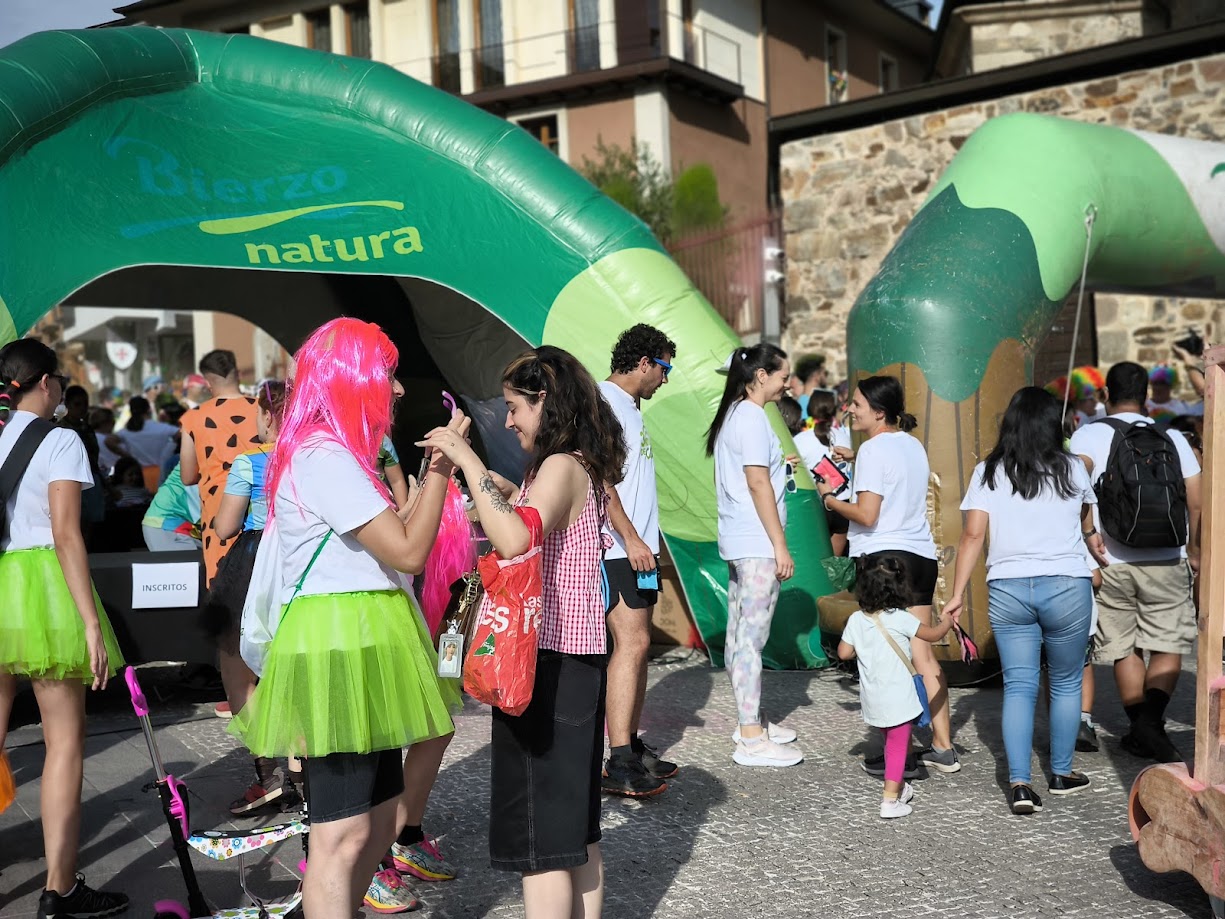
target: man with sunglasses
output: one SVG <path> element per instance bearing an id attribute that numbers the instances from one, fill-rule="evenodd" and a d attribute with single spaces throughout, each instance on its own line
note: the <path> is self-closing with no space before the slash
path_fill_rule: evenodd
<path id="1" fill-rule="evenodd" d="M 655 751 L 642 742 L 637 733 L 645 696 L 647 659 L 650 642 L 650 622 L 658 594 L 659 523 L 655 468 L 650 437 L 642 419 L 641 402 L 650 399 L 668 380 L 677 346 L 662 331 L 641 323 L 622 333 L 612 352 L 610 377 L 598 385 L 625 432 L 627 458 L 622 483 L 608 490 L 612 545 L 607 551 L 604 564 L 608 587 L 608 623 L 614 644 L 608 666 L 607 721 L 611 752 L 602 786 L 606 793 L 635 797 L 653 796 L 667 789 L 665 779 L 675 774 L 678 766 L 660 759 Z"/>

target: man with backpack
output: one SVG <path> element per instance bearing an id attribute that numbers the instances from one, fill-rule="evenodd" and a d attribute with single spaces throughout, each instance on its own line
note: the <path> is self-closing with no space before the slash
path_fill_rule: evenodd
<path id="1" fill-rule="evenodd" d="M 1183 758 L 1165 732 L 1165 711 L 1180 675 L 1182 656 L 1191 652 L 1196 635 L 1196 614 L 1192 599 L 1192 586 L 1199 559 L 1198 531 L 1201 508 L 1201 469 L 1192 450 L 1180 432 L 1160 429 L 1145 413 L 1149 380 L 1144 367 L 1127 361 L 1113 366 L 1107 376 L 1107 417 L 1081 427 L 1071 438 L 1071 450 L 1086 460 L 1098 499 L 1096 528 L 1101 528 L 1109 564 L 1102 569 L 1103 582 L 1098 596 L 1099 624 L 1093 647 L 1096 661 L 1111 664 L 1131 730 L 1120 741 L 1124 750 L 1136 756 L 1163 762 L 1180 762 Z"/>

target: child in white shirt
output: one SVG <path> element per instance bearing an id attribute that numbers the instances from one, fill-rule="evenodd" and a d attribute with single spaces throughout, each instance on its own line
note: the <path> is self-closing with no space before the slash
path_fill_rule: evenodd
<path id="1" fill-rule="evenodd" d="M 938 626 L 922 625 L 906 609 L 913 604 L 906 572 L 900 559 L 885 555 L 872 560 L 857 573 L 856 593 L 862 609 L 853 613 L 849 619 L 838 647 L 839 659 L 846 660 L 858 657 L 862 714 L 866 723 L 880 729 L 884 738 L 885 778 L 880 814 L 885 819 L 903 817 L 911 813 L 912 786 L 902 780 L 909 746 L 912 724 L 923 712 L 909 663 L 911 638 L 917 637 L 929 642 L 939 641 L 947 634 L 958 615 L 941 618 Z"/>

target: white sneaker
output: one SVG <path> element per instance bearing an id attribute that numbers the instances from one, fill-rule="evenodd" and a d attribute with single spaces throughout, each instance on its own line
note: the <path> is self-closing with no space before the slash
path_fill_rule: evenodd
<path id="1" fill-rule="evenodd" d="M 908 804 L 914 797 L 914 790 L 912 785 L 907 781 L 903 786 L 898 800 L 902 804 Z"/>
<path id="2" fill-rule="evenodd" d="M 880 807 L 880 816 L 884 819 L 893 819 L 903 817 L 912 813 L 912 807 L 900 799 L 895 800 L 883 800 Z"/>
<path id="3" fill-rule="evenodd" d="M 799 736 L 795 731 L 772 722 L 766 722 L 767 731 L 769 739 L 777 744 L 787 744 L 795 742 Z M 740 728 L 738 725 L 732 736 L 733 743 L 741 743 L 741 733 Z"/>
<path id="4" fill-rule="evenodd" d="M 733 757 L 735 763 L 745 766 L 786 767 L 799 764 L 804 758 L 802 751 L 794 747 L 785 747 L 768 738 L 763 738 L 755 742 L 738 741 Z"/>

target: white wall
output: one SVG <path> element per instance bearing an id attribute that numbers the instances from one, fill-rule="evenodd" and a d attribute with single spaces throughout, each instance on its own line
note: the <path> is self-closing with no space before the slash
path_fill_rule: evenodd
<path id="1" fill-rule="evenodd" d="M 645 145 L 666 173 L 670 173 L 672 162 L 670 140 L 671 115 L 665 92 L 660 89 L 645 89 L 637 92 L 634 97 L 635 137 L 638 143 Z"/>
<path id="2" fill-rule="evenodd" d="M 414 78 L 426 83 L 432 82 L 432 69 L 431 62 L 434 51 L 434 42 L 431 0 L 381 0 L 382 40 L 381 59 Z"/>
<path id="3" fill-rule="evenodd" d="M 694 39 L 698 64 L 713 74 L 743 85 L 746 96 L 764 102 L 762 30 L 759 4 L 750 0 L 695 0 L 694 19 Z"/>
<path id="4" fill-rule="evenodd" d="M 305 17 L 301 12 L 293 15 L 251 24 L 251 35 L 302 47 L 307 45 L 307 27 Z"/>
<path id="5" fill-rule="evenodd" d="M 505 45 L 505 71 L 507 83 L 519 83 L 562 76 L 567 73 L 568 0 L 503 0 L 503 34 Z"/>

